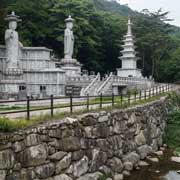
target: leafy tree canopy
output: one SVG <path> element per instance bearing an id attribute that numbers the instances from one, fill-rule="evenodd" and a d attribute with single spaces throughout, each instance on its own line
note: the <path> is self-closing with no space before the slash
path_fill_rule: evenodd
<path id="1" fill-rule="evenodd" d="M 133 28 L 137 41 L 137 49 L 141 59 L 138 63 L 138 67 L 142 68 L 144 76 L 148 76 L 152 75 L 157 81 L 169 81 L 173 82 L 179 77 L 177 72 L 176 75 L 172 75 L 173 71 L 178 71 L 179 46 L 180 42 L 180 29 L 166 23 L 171 20 L 168 17 L 168 12 L 164 12 L 160 9 L 154 13 L 144 10 L 140 13 L 132 10 L 129 7 L 121 5 L 114 1 L 100 0 L 19 0 L 1 0 L 3 1 L 0 5 L 0 44 L 4 43 L 4 32 L 8 24 L 4 21 L 4 17 L 11 11 L 16 11 L 17 14 L 20 15 L 23 21 L 19 25 L 18 30 L 21 42 L 25 45 L 32 46 L 45 46 L 53 49 L 55 54 L 59 57 L 63 58 L 63 48 L 64 20 L 70 13 L 75 20 L 74 32 L 76 41 L 75 44 L 75 52 L 74 56 L 83 64 L 85 69 L 97 71 L 101 72 L 103 74 L 112 71 L 114 71 L 122 65 L 119 59 L 123 36 L 126 32 L 128 15 L 131 15 L 134 24 Z M 170 70 L 170 64 L 172 65 Z"/>

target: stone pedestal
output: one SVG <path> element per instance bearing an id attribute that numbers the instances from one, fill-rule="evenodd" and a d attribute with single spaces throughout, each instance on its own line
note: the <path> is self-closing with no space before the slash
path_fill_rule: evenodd
<path id="1" fill-rule="evenodd" d="M 119 68 L 118 70 L 117 68 L 117 76 L 122 77 L 133 77 L 142 78 L 141 70 L 139 69 L 129 69 L 131 68 L 127 69 L 123 69 Z"/>
<path id="2" fill-rule="evenodd" d="M 65 71 L 66 76 L 70 77 L 79 76 L 81 75 L 81 67 L 82 65 L 75 59 L 62 59 L 60 63 L 61 69 Z"/>
<path id="3" fill-rule="evenodd" d="M 0 90 L 2 99 L 18 99 L 23 97 L 21 96 L 26 96 L 24 92 L 26 92 L 25 83 L 23 79 L 22 81 L 22 77 L 23 71 L 22 71 L 19 69 L 8 69 L 4 72 L 3 73 L 3 78 L 4 79 L 0 80 Z"/>

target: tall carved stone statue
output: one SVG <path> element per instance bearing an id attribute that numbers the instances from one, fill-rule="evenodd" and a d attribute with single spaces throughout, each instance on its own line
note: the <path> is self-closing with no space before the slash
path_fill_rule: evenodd
<path id="1" fill-rule="evenodd" d="M 65 35 L 64 40 L 64 49 L 65 59 L 72 59 L 74 47 L 74 37 L 72 29 L 73 29 L 73 21 L 74 21 L 71 17 L 70 15 L 65 21 L 66 23 Z"/>
<path id="2" fill-rule="evenodd" d="M 18 67 L 19 51 L 19 42 L 18 33 L 15 31 L 17 27 L 17 22 L 22 21 L 19 18 L 19 16 L 16 16 L 14 12 L 13 12 L 5 18 L 9 23 L 9 29 L 6 30 L 5 35 L 6 52 L 7 62 L 7 69 L 17 69 Z"/>

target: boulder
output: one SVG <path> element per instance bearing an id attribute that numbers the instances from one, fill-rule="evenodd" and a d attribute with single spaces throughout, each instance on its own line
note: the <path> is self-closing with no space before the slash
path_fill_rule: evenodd
<path id="1" fill-rule="evenodd" d="M 151 147 L 147 145 L 144 145 L 140 147 L 139 146 L 138 150 L 137 150 L 140 155 L 140 159 L 145 159 L 147 156 L 148 155 L 152 152 L 152 148 Z"/>
<path id="2" fill-rule="evenodd" d="M 81 160 L 75 163 L 74 162 L 73 169 L 73 174 L 75 177 L 79 177 L 84 174 L 88 171 L 88 161 L 89 163 L 88 157 L 84 156 Z"/>
<path id="3" fill-rule="evenodd" d="M 15 160 L 14 158 L 14 154 L 12 150 L 2 150 L 4 151 L 0 151 L 0 169 L 3 170 L 9 169 L 13 168 Z"/>
<path id="4" fill-rule="evenodd" d="M 121 160 L 115 157 L 111 158 L 113 159 L 108 160 L 107 164 L 112 170 L 113 171 L 119 173 L 121 173 L 123 169 L 123 164 Z"/>
<path id="5" fill-rule="evenodd" d="M 55 170 L 55 165 L 52 163 L 48 164 L 46 164 L 35 168 L 35 171 L 38 177 L 38 178 L 42 179 L 50 177 L 54 174 Z"/>
<path id="6" fill-rule="evenodd" d="M 98 168 L 104 164 L 105 164 L 106 160 L 107 160 L 107 156 L 106 153 L 101 151 L 97 149 L 94 149 L 92 152 L 92 159 L 90 167 L 90 171 L 89 169 L 90 172 L 95 172 Z"/>
<path id="7" fill-rule="evenodd" d="M 132 162 L 125 162 L 124 165 L 124 169 L 129 171 L 133 170 L 133 166 Z"/>
<path id="8" fill-rule="evenodd" d="M 172 157 L 171 156 L 171 161 L 178 163 L 180 163 L 180 157 L 174 157 L 176 156 Z"/>
<path id="9" fill-rule="evenodd" d="M 141 167 L 148 166 L 149 166 L 149 163 L 148 163 L 144 161 L 139 161 L 138 165 Z"/>
<path id="10" fill-rule="evenodd" d="M 34 146 L 40 144 L 41 140 L 40 141 L 40 136 L 37 134 L 29 134 L 26 138 L 25 142 L 26 146 L 30 147 L 28 146 Z"/>
<path id="11" fill-rule="evenodd" d="M 66 138 L 59 140 L 59 148 L 57 148 L 63 151 L 69 152 L 76 151 L 80 150 L 81 146 L 80 145 L 80 141 L 78 137 L 70 137 Z"/>
<path id="12" fill-rule="evenodd" d="M 137 153 L 133 152 L 131 153 L 130 153 L 123 158 L 123 161 L 126 162 L 130 162 L 134 165 L 135 165 L 140 161 L 140 157 Z"/>
<path id="13" fill-rule="evenodd" d="M 23 167 L 36 166 L 40 165 L 45 163 L 48 155 L 47 150 L 47 145 L 45 144 L 39 144 L 41 145 L 33 146 L 28 148 L 24 151 L 19 154 L 19 159 L 22 164 Z"/>
<path id="14" fill-rule="evenodd" d="M 104 175 L 103 174 L 99 172 L 94 172 L 96 173 L 92 173 L 86 174 L 78 178 L 77 180 L 99 180 L 100 176 Z"/>
<path id="15" fill-rule="evenodd" d="M 114 178 L 112 179 L 117 180 L 123 180 L 124 179 L 124 175 L 122 174 L 118 174 L 114 175 Z"/>
<path id="16" fill-rule="evenodd" d="M 146 144 L 146 139 L 144 134 L 143 131 L 139 131 L 141 132 L 135 137 L 135 141 L 138 146 L 140 146 Z"/>
<path id="17" fill-rule="evenodd" d="M 6 170 L 0 170 L 0 180 L 5 180 L 6 178 Z"/>
<path id="18" fill-rule="evenodd" d="M 50 156 L 49 157 L 50 160 L 55 161 L 61 160 L 66 154 L 67 156 L 67 152 L 60 151 L 56 153 L 55 153 Z"/>
<path id="19" fill-rule="evenodd" d="M 71 180 L 73 179 L 65 174 L 60 174 L 62 175 L 58 175 L 53 178 L 53 180 Z"/>
<path id="20" fill-rule="evenodd" d="M 108 116 L 100 116 L 98 120 L 98 122 L 101 122 L 99 123 L 104 122 L 108 121 Z"/>
<path id="21" fill-rule="evenodd" d="M 62 171 L 62 170 L 66 169 L 70 166 L 71 160 L 71 153 L 70 153 L 66 155 L 63 159 L 56 163 L 56 174 L 60 174 Z"/>

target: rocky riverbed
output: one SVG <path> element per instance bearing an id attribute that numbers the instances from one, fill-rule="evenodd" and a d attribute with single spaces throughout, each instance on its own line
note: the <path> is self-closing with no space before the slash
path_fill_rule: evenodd
<path id="1" fill-rule="evenodd" d="M 157 162 L 153 162 L 150 160 L 146 160 L 146 162 L 150 165 L 148 166 L 141 167 L 141 169 L 133 171 L 130 176 L 125 178 L 125 180 L 180 180 L 180 175 L 178 172 L 180 169 L 180 163 L 175 162 L 171 161 L 171 157 L 174 156 L 172 151 L 168 149 L 166 149 L 163 154 L 164 155 L 154 156 L 155 160 L 157 157 L 159 161 Z"/>

